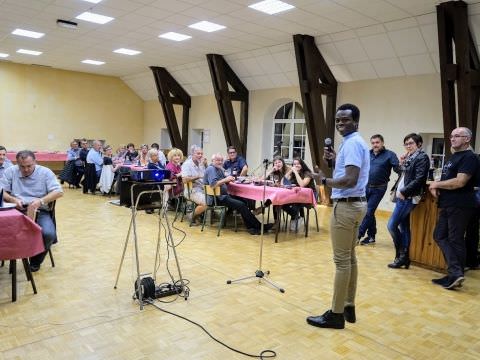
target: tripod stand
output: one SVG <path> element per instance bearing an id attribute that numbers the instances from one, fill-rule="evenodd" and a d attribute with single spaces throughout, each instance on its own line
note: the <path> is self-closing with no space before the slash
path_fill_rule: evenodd
<path id="1" fill-rule="evenodd" d="M 159 258 L 160 243 L 161 237 L 162 219 L 164 219 L 166 227 L 167 233 L 165 240 L 167 245 L 172 248 L 181 285 L 183 290 L 185 286 L 181 271 L 171 230 L 171 225 L 167 216 L 167 212 L 168 206 L 167 201 L 168 197 L 161 188 L 160 185 L 176 185 L 176 183 L 163 181 L 164 182 L 149 182 L 148 185 L 156 185 L 158 189 L 141 191 L 135 199 L 134 190 L 135 186 L 146 184 L 143 182 L 133 182 L 130 190 L 131 194 L 131 218 L 129 227 L 125 241 L 124 247 L 115 282 L 114 289 L 118 288 L 117 287 L 120 273 L 123 263 L 130 236 L 133 228 L 133 239 L 135 254 L 136 276 L 136 281 L 135 283 L 137 287 L 134 296 L 138 298 L 140 306 L 140 310 L 143 310 L 143 291 L 142 287 L 139 261 L 138 240 L 136 222 L 136 218 L 138 210 L 138 205 L 141 197 L 147 194 L 153 194 L 158 193 L 162 202 L 159 212 L 159 219 L 157 240 L 155 258 L 154 273 L 154 280 L 156 280 L 157 266 L 157 262 Z M 155 208 L 150 205 L 150 209 Z M 187 294 L 185 298 L 186 300 L 188 295 Z"/>
<path id="2" fill-rule="evenodd" d="M 268 279 L 264 276 L 271 274 L 269 270 L 265 271 L 262 270 L 263 251 L 264 233 L 265 207 L 266 181 L 266 174 L 267 168 L 269 164 L 269 160 L 265 159 L 263 162 L 264 168 L 264 181 L 263 185 L 262 208 L 261 236 L 260 243 L 259 263 L 258 270 L 256 270 L 254 275 L 248 276 L 233 280 L 227 280 L 227 284 L 230 284 L 246 280 L 258 278 L 259 284 L 263 281 L 282 293 L 286 291 L 284 289 Z M 280 223 L 277 225 L 280 226 Z"/>

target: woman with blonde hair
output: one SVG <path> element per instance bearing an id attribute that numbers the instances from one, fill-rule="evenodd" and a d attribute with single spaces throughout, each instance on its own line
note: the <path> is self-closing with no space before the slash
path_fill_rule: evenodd
<path id="1" fill-rule="evenodd" d="M 176 180 L 177 185 L 173 187 L 172 192 L 173 196 L 176 196 L 182 193 L 184 189 L 183 187 L 183 183 L 181 175 L 181 164 L 183 160 L 183 153 L 180 149 L 174 148 L 169 151 L 167 157 L 169 161 L 165 168 L 170 171 L 170 180 Z"/>

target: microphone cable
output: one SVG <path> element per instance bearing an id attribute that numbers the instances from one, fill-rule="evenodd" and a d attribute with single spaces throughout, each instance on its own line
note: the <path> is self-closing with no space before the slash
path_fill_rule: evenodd
<path id="1" fill-rule="evenodd" d="M 164 309 L 157 305 L 151 300 L 145 298 L 144 302 L 150 305 L 163 312 L 173 316 L 184 320 L 198 327 L 202 330 L 212 339 L 216 342 L 234 352 L 243 355 L 247 357 L 261 359 L 271 359 L 276 357 L 277 355 L 275 351 L 269 349 L 261 351 L 258 355 L 254 354 L 250 354 L 234 348 L 230 346 L 213 336 L 205 327 L 198 323 L 190 319 L 178 314 L 169 311 Z"/>

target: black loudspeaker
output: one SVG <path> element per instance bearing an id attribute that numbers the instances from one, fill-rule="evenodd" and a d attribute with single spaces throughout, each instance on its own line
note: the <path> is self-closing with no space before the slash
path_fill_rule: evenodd
<path id="1" fill-rule="evenodd" d="M 131 188 L 134 183 L 132 182 L 129 174 L 122 174 L 120 177 L 120 205 L 128 207 L 132 206 L 131 192 Z M 142 195 L 138 203 L 138 209 L 145 208 L 159 207 L 161 202 L 160 193 L 153 193 L 151 194 L 146 194 Z M 135 183 L 133 195 L 133 200 L 135 203 L 137 199 L 140 192 L 148 190 L 158 190 L 159 185 L 150 184 L 147 182 L 145 183 Z"/>

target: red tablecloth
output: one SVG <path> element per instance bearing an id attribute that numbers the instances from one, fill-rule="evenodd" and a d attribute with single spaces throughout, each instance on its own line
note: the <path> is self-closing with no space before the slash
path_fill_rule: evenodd
<path id="1" fill-rule="evenodd" d="M 29 218 L 25 216 L 17 210 L 13 209 L 11 210 L 4 210 L 0 211 L 0 260 L 6 260 L 27 258 L 45 251 L 44 245 L 41 232 L 41 228 Z"/>
<path id="2" fill-rule="evenodd" d="M 316 204 L 313 189 L 296 187 L 290 189 L 266 186 L 265 198 L 271 200 L 273 205 L 281 205 L 295 203 Z M 228 183 L 228 190 L 229 194 L 260 201 L 263 199 L 263 186 L 257 186 L 250 184 L 244 184 Z"/>
<path id="3" fill-rule="evenodd" d="M 52 162 L 54 161 L 59 162 L 66 161 L 67 159 L 67 153 L 65 152 L 34 152 L 35 154 L 36 160 L 42 162 Z M 12 161 L 16 161 L 16 152 L 7 152 L 7 158 L 11 160 Z"/>

